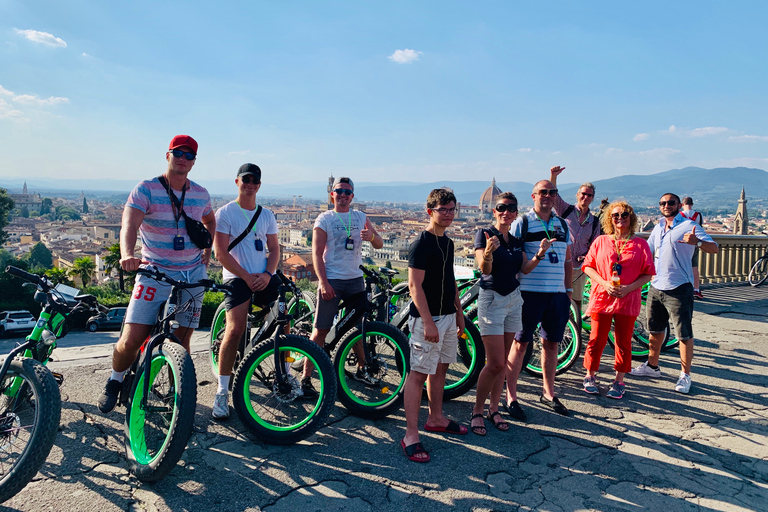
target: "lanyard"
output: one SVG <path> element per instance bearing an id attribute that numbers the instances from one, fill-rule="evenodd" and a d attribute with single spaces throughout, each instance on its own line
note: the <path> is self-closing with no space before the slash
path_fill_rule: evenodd
<path id="1" fill-rule="evenodd" d="M 616 252 L 618 259 L 618 261 L 621 261 L 621 256 L 624 249 L 629 242 L 631 240 L 627 239 L 626 239 L 623 244 L 619 245 L 619 239 L 615 238 L 614 239 L 614 248 Z"/>
<path id="2" fill-rule="evenodd" d="M 169 199 L 171 203 L 172 211 L 175 220 L 177 232 L 178 235 L 178 223 L 182 213 L 186 190 L 186 184 L 183 186 L 181 200 L 180 198 L 179 205 L 178 213 L 177 215 L 174 199 L 178 199 L 172 191 L 169 180 L 168 185 L 168 189 Z M 173 197 L 170 196 L 173 195 Z"/>
<path id="3" fill-rule="evenodd" d="M 551 239 L 552 238 L 549 233 L 548 228 L 549 223 L 552 221 L 552 217 L 550 217 L 550 220 L 545 224 L 543 220 L 539 217 L 537 213 L 534 212 L 537 218 L 540 222 L 544 229 L 546 236 L 547 234 L 547 239 Z"/>
<path id="4" fill-rule="evenodd" d="M 349 228 L 345 225 L 343 220 L 339 214 L 334 209 L 334 212 L 339 219 L 347 234 L 347 238 L 351 238 L 351 210 L 349 213 Z"/>
<path id="5" fill-rule="evenodd" d="M 247 211 L 241 206 L 237 203 L 240 208 L 240 210 L 249 225 L 252 219 L 247 216 L 245 212 Z M 256 223 L 254 223 L 254 225 L 251 229 L 256 235 L 258 239 L 258 235 L 256 229 Z M 258 205 L 256 205 L 256 212 L 258 209 Z M 255 211 L 254 214 L 255 216 Z"/>

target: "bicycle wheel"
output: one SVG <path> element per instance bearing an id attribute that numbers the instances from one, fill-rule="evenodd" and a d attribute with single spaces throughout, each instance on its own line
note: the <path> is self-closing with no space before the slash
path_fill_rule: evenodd
<path id="1" fill-rule="evenodd" d="M 288 304 L 288 314 L 292 315 L 291 326 L 291 333 L 301 336 L 306 337 L 310 336 L 313 328 L 314 312 L 316 308 L 317 300 L 315 293 L 303 291 L 301 299 L 291 300 Z"/>
<path id="2" fill-rule="evenodd" d="M 145 375 L 143 363 L 138 366 L 127 405 L 125 419 L 125 441 L 129 470 L 140 480 L 149 482 L 159 480 L 174 468 L 183 453 L 193 429 L 197 398 L 196 375 L 191 357 L 180 345 L 167 341 L 153 350 L 149 375 Z M 142 407 L 145 379 L 150 379 L 146 407 Z"/>
<path id="3" fill-rule="evenodd" d="M 485 348 L 479 330 L 471 320 L 465 316 L 465 329 L 466 339 L 458 338 L 458 348 L 457 361 L 449 365 L 445 382 L 443 400 L 450 400 L 462 396 L 475 386 L 486 360 Z"/>
<path id="4" fill-rule="evenodd" d="M 646 304 L 644 300 L 641 304 L 640 313 L 635 321 L 632 343 L 632 359 L 643 360 L 647 358 L 649 352 L 650 340 L 650 334 L 647 327 Z M 667 350 L 676 347 L 678 342 L 674 337 L 670 336 L 670 326 L 668 325 L 664 336 L 664 341 L 662 345 L 662 350 Z M 609 343 L 614 346 L 613 332 L 609 333 Z"/>
<path id="5" fill-rule="evenodd" d="M 758 259 L 752 267 L 750 271 L 748 276 L 748 280 L 751 286 L 757 286 L 764 282 L 768 276 L 768 257 L 765 256 Z"/>
<path id="6" fill-rule="evenodd" d="M 272 339 L 261 342 L 248 353 L 235 374 L 233 381 L 233 405 L 241 421 L 261 439 L 269 443 L 283 445 L 295 443 L 313 434 L 324 425 L 335 401 L 336 389 L 333 367 L 330 359 L 323 349 L 306 338 L 294 335 L 285 335 L 280 338 L 280 353 L 286 355 L 286 363 L 290 363 L 294 353 L 310 360 L 314 367 L 312 382 L 319 395 L 310 399 L 303 397 L 297 373 L 289 373 L 286 389 L 280 389 L 275 372 L 274 344 Z"/>
<path id="7" fill-rule="evenodd" d="M 358 357 L 353 349 L 357 343 L 363 341 L 360 326 L 355 327 L 345 334 L 334 351 L 333 358 L 334 369 L 340 385 L 337 394 L 340 401 L 352 414 L 366 418 L 378 418 L 383 417 L 400 408 L 403 398 L 404 385 L 409 366 L 409 345 L 405 334 L 390 324 L 375 321 L 366 323 L 366 333 L 365 340 L 373 360 L 366 362 L 365 367 L 369 375 L 377 380 L 377 385 L 372 385 L 355 380 L 358 364 Z"/>
<path id="8" fill-rule="evenodd" d="M 222 302 L 218 307 L 214 314 L 210 332 L 209 357 L 212 373 L 215 379 L 219 377 L 219 371 L 218 364 L 219 352 L 224 335 L 226 323 L 226 313 L 225 304 Z"/>
<path id="9" fill-rule="evenodd" d="M 57 434 L 61 412 L 61 401 L 59 388 L 50 370 L 37 361 L 27 358 L 17 358 L 12 361 L 3 381 L 0 385 L 0 503 L 10 498 L 20 491 L 35 475 L 49 454 Z"/>
<path id="10" fill-rule="evenodd" d="M 556 376 L 568 371 L 576 362 L 581 352 L 582 343 L 577 333 L 577 329 L 575 323 L 569 318 L 564 334 L 563 338 L 558 345 L 558 350 L 556 370 Z M 528 350 L 530 357 L 526 353 L 527 363 L 525 360 L 523 368 L 527 373 L 536 376 L 543 376 L 542 345 L 538 327 L 534 334 L 534 339 L 529 345 Z"/>

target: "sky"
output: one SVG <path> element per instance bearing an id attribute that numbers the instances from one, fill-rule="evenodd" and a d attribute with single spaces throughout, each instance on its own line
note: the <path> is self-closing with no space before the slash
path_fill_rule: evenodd
<path id="1" fill-rule="evenodd" d="M 578 182 L 628 174 L 649 174 L 693 165 L 706 168 L 743 166 L 768 169 L 768 34 L 765 29 L 768 1 L 505 1 L 269 2 L 0 0 L 0 179 L 33 176 L 53 179 L 145 179 L 164 172 L 167 145 L 175 134 L 191 134 L 199 143 L 198 159 L 190 177 L 199 182 L 233 178 L 242 162 L 258 163 L 266 179 L 278 183 L 326 180 L 330 174 L 349 176 L 360 182 L 467 180 L 534 181 L 555 164 L 567 167 L 560 182 Z"/>

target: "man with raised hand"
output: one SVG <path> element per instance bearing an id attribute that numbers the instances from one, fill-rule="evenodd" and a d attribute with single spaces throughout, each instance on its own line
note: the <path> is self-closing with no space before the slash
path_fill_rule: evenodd
<path id="1" fill-rule="evenodd" d="M 274 275 L 280 260 L 280 252 L 277 223 L 273 212 L 256 204 L 256 196 L 261 186 L 261 170 L 256 164 L 246 163 L 239 168 L 235 181 L 238 188 L 238 198 L 216 211 L 216 226 L 217 234 L 214 240 L 215 255 L 223 267 L 223 283 L 233 286 L 234 292 L 225 298 L 226 318 L 225 332 L 219 349 L 218 366 L 219 371 L 218 386 L 212 410 L 213 419 L 223 419 L 229 417 L 228 390 L 239 341 L 245 331 L 248 313 L 252 303 L 265 308 L 277 298 L 280 279 Z"/>
<path id="2" fill-rule="evenodd" d="M 141 265 L 153 265 L 177 281 L 197 282 L 207 277 L 206 267 L 210 258 L 211 249 L 200 249 L 189 238 L 185 216 L 201 222 L 210 233 L 215 232 L 215 217 L 207 190 L 186 177 L 196 162 L 198 143 L 189 135 L 177 135 L 172 140 L 166 153 L 167 168 L 163 176 L 140 182 L 131 192 L 124 208 L 120 238 L 121 259 L 120 264 L 124 271 L 137 271 Z M 157 321 L 159 310 L 171 293 L 171 285 L 138 274 L 125 318 L 125 325 L 113 352 L 112 372 L 98 401 L 99 410 L 105 414 L 113 410 L 117 402 L 125 373 L 136 358 L 140 347 Z M 185 349 L 189 351 L 191 335 L 199 323 L 204 288 L 189 290 L 194 296 L 194 307 L 176 315 L 180 328 L 175 332 Z M 142 237 L 141 259 L 133 256 L 138 234 Z"/>
<path id="3" fill-rule="evenodd" d="M 523 330 L 516 335 L 516 342 L 510 351 L 506 372 L 507 384 L 506 410 L 515 419 L 525 421 L 526 415 L 518 403 L 516 386 L 528 344 L 532 341 L 537 327 L 541 322 L 540 335 L 542 345 L 543 391 L 539 401 L 561 415 L 568 415 L 569 411 L 555 395 L 554 383 L 558 352 L 558 345 L 562 340 L 570 312 L 570 301 L 573 291 L 571 286 L 573 269 L 571 254 L 571 243 L 566 222 L 555 214 L 553 209 L 558 191 L 551 181 L 543 180 L 535 184 L 532 195 L 534 207 L 523 216 L 519 216 L 509 231 L 514 236 L 523 238 L 525 251 L 529 260 L 540 259 L 540 264 L 528 274 L 519 276 L 521 294 L 524 300 L 522 313 Z M 538 257 L 540 242 L 545 237 L 552 245 L 543 259 Z"/>
<path id="4" fill-rule="evenodd" d="M 659 358 L 667 327 L 671 323 L 678 339 L 681 363 L 681 372 L 674 389 L 682 394 L 690 391 L 694 340 L 692 328 L 692 319 L 694 306 L 692 257 L 696 248 L 711 254 L 719 252 L 718 244 L 696 223 L 680 214 L 681 202 L 677 194 L 667 193 L 662 196 L 659 203 L 662 216 L 649 237 L 648 244 L 653 255 L 656 274 L 652 280 L 646 302 L 646 314 L 650 336 L 649 356 L 646 362 L 632 370 L 631 375 L 642 377 L 660 377 Z"/>
<path id="5" fill-rule="evenodd" d="M 430 220 L 428 226 L 411 245 L 409 251 L 409 289 L 412 300 L 409 319 L 410 341 L 410 369 L 404 388 L 404 405 L 407 425 L 401 448 L 410 460 L 421 463 L 430 462 L 430 456 L 420 441 L 418 422 L 423 387 L 426 381 L 429 405 L 429 414 L 425 426 L 426 431 L 463 435 L 468 432 L 467 427 L 445 417 L 442 409 L 445 380 L 449 365 L 457 360 L 458 337 L 464 330 L 464 317 L 453 272 L 454 242 L 444 234 L 453 221 L 456 208 L 456 198 L 452 191 L 442 188 L 432 190 L 427 199 L 427 211 Z"/>
<path id="6" fill-rule="evenodd" d="M 571 244 L 571 249 L 573 273 L 573 299 L 578 319 L 581 319 L 584 287 L 587 277 L 582 268 L 583 262 L 592 243 L 601 233 L 600 220 L 590 212 L 590 207 L 595 195 L 595 186 L 589 182 L 585 182 L 579 188 L 576 194 L 576 200 L 575 204 L 569 204 L 559 194 L 554 197 L 554 210 L 556 214 L 565 220 L 568 225 Z M 550 180 L 555 187 L 557 186 L 557 178 L 565 169 L 565 167 L 555 166 L 550 169 Z M 577 329 L 581 332 L 581 321 L 577 319 Z"/>
<path id="7" fill-rule="evenodd" d="M 315 271 L 318 278 L 317 306 L 314 321 L 314 327 L 310 339 L 322 347 L 331 328 L 338 309 L 339 302 L 365 290 L 363 274 L 359 267 L 362 263 L 362 241 L 368 241 L 376 249 L 383 247 L 383 240 L 364 213 L 350 208 L 355 194 L 353 181 L 347 177 L 339 177 L 333 183 L 331 197 L 334 208 L 319 215 L 314 224 L 312 242 L 312 255 Z M 362 347 L 357 344 L 354 349 L 358 357 L 358 370 L 352 377 L 368 386 L 378 386 L 378 380 L 368 374 L 365 368 L 365 360 Z M 305 364 L 302 382 L 302 391 L 307 398 L 317 396 L 317 392 L 313 387 L 310 379 L 313 368 L 308 360 Z"/>

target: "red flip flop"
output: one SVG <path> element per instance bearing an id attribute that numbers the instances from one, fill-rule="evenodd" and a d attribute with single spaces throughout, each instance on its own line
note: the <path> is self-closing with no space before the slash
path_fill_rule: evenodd
<path id="1" fill-rule="evenodd" d="M 452 420 L 450 420 L 448 424 L 443 427 L 439 427 L 435 426 L 425 425 L 425 430 L 431 432 L 445 433 L 449 434 L 464 435 L 468 433 L 468 429 L 464 426 L 459 424 Z"/>
<path id="2" fill-rule="evenodd" d="M 411 461 L 419 463 L 423 463 L 430 462 L 431 458 L 428 453 L 420 442 L 415 443 L 408 446 L 406 446 L 403 439 L 400 444 L 402 449 L 404 453 Z M 428 455 L 425 458 L 417 457 L 420 454 L 424 454 Z"/>

